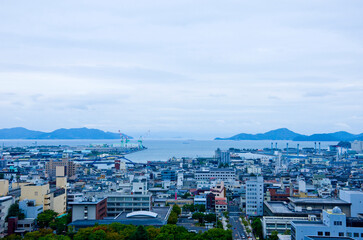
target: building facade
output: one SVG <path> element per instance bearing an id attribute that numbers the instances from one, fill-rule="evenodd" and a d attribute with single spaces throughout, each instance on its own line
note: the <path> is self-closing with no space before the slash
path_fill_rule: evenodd
<path id="1" fill-rule="evenodd" d="M 152 198 L 151 195 L 134 195 L 123 194 L 119 195 L 109 195 L 107 198 L 107 215 L 110 217 L 114 217 L 118 215 L 119 213 L 123 212 L 144 211 L 150 211 L 151 209 L 151 202 Z"/>
<path id="2" fill-rule="evenodd" d="M 263 216 L 263 212 L 264 192 L 263 179 L 262 175 L 257 177 L 246 181 L 246 215 L 249 216 Z"/>

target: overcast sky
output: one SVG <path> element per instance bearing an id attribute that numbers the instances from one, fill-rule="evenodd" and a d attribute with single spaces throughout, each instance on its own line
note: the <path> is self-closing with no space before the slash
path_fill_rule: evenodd
<path id="1" fill-rule="evenodd" d="M 228 136 L 243 132 L 254 133 L 285 127 L 297 132 L 306 134 L 344 130 L 354 133 L 363 133 L 363 1 L 306 0 L 298 1 L 210 1 L 149 1 L 73 1 L 49 1 L 0 1 L 0 107 L 1 113 L 0 128 L 20 126 L 36 130 L 50 131 L 60 128 L 87 127 L 116 132 L 120 130 L 131 135 L 141 134 L 151 129 L 151 136 L 179 136 L 189 138 L 212 138 L 218 136 Z"/>

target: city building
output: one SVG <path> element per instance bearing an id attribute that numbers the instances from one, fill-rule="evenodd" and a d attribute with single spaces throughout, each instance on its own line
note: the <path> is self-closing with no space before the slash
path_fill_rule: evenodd
<path id="1" fill-rule="evenodd" d="M 264 216 L 261 220 L 263 231 L 263 235 L 264 239 L 266 239 L 270 236 L 272 232 L 276 231 L 280 234 L 284 234 L 285 233 L 291 229 L 291 221 L 296 221 L 309 220 L 309 218 L 307 217 L 288 217 L 268 216 Z"/>
<path id="2" fill-rule="evenodd" d="M 350 209 L 351 207 L 351 217 L 357 217 L 358 215 L 363 213 L 363 192 L 361 191 L 339 190 L 339 198 L 342 200 L 351 204 Z"/>
<path id="3" fill-rule="evenodd" d="M 104 219 L 107 215 L 107 198 L 97 200 L 93 198 L 91 199 L 84 199 L 81 201 L 74 201 L 69 203 L 69 204 L 72 208 L 72 222 L 78 220 L 99 220 Z"/>
<path id="4" fill-rule="evenodd" d="M 116 216 L 112 218 L 107 218 L 100 220 L 81 220 L 81 219 L 71 222 L 70 226 L 77 230 L 81 228 L 92 227 L 97 224 L 101 225 L 108 224 L 117 223 L 129 225 L 130 224 L 137 226 L 141 225 L 144 226 L 151 226 L 160 227 L 166 224 L 169 217 L 171 211 L 171 207 L 155 207 L 150 211 L 144 211 L 126 212 L 122 212 Z"/>
<path id="5" fill-rule="evenodd" d="M 363 219 L 348 219 L 339 207 L 334 207 L 333 209 L 327 210 L 323 210 L 323 214 L 322 221 L 291 221 L 291 240 L 304 240 L 305 235 L 306 236 L 335 237 L 351 237 L 357 240 L 363 240 Z"/>
<path id="6" fill-rule="evenodd" d="M 249 216 L 263 216 L 263 211 L 264 193 L 263 178 L 262 176 L 258 176 L 258 177 L 250 179 L 251 180 L 246 181 L 246 215 Z"/>
<path id="7" fill-rule="evenodd" d="M 24 214 L 26 219 L 27 218 L 37 218 L 38 214 L 42 212 L 43 212 L 43 205 L 36 205 L 36 201 L 34 200 L 26 200 L 28 199 L 19 202 L 19 208 Z"/>
<path id="8" fill-rule="evenodd" d="M 75 177 L 76 169 L 76 164 L 68 159 L 64 159 L 58 160 L 54 159 L 50 159 L 48 163 L 46 163 L 45 173 L 51 178 L 53 178 L 57 175 L 56 168 L 57 170 L 57 166 L 64 166 L 66 175 L 69 178 L 73 178 Z"/>
<path id="9" fill-rule="evenodd" d="M 201 195 L 196 195 L 194 198 L 194 205 L 197 205 L 198 204 L 206 206 L 207 204 L 207 198 L 206 194 L 199 194 Z"/>
<path id="10" fill-rule="evenodd" d="M 53 210 L 58 213 L 61 214 L 66 212 L 66 192 L 64 188 L 57 188 L 51 189 L 48 183 L 44 184 L 31 184 L 25 185 L 21 187 L 21 193 L 20 200 L 29 200 L 27 199 L 35 200 L 36 205 L 42 205 L 44 211 L 49 209 Z"/>
<path id="11" fill-rule="evenodd" d="M 10 206 L 16 202 L 12 196 L 3 196 L 5 197 L 0 197 L 0 236 L 1 238 L 5 236 L 5 231 L 6 227 L 5 224 L 5 220 L 9 210 Z"/>
<path id="12" fill-rule="evenodd" d="M 0 196 L 7 196 L 9 191 L 9 181 L 6 179 L 0 179 Z"/>
<path id="13" fill-rule="evenodd" d="M 230 165 L 230 151 L 228 150 L 223 150 L 217 149 L 215 152 L 215 156 L 218 162 L 218 165 Z"/>
<path id="14" fill-rule="evenodd" d="M 332 209 L 336 206 L 338 206 L 347 217 L 351 217 L 351 206 L 352 204 L 347 202 L 340 199 L 330 198 L 303 198 L 289 197 L 290 203 L 292 207 L 292 208 L 296 209 L 309 210 L 316 210 L 320 211 L 323 210 Z"/>
<path id="15" fill-rule="evenodd" d="M 161 179 L 164 181 L 176 181 L 177 179 L 177 175 L 175 170 L 166 169 L 161 171 Z"/>
<path id="16" fill-rule="evenodd" d="M 223 197 L 215 197 L 215 211 L 218 212 L 227 211 L 227 206 L 228 206 L 227 202 L 227 198 Z"/>
<path id="17" fill-rule="evenodd" d="M 195 178 L 197 181 L 200 180 L 210 180 L 212 179 L 226 181 L 231 180 L 235 180 L 236 176 L 235 169 L 231 168 L 212 168 L 210 169 L 204 170 L 200 170 L 195 172 Z"/>
<path id="18" fill-rule="evenodd" d="M 107 196 L 107 215 L 110 217 L 114 217 L 121 213 L 122 212 L 145 211 L 150 211 L 151 209 L 151 205 L 152 195 L 140 195 L 122 194 L 118 195 L 116 194 L 112 194 Z"/>
<path id="19" fill-rule="evenodd" d="M 352 150 L 357 152 L 358 153 L 363 153 L 363 141 L 360 141 L 356 140 L 351 143 L 351 148 Z"/>

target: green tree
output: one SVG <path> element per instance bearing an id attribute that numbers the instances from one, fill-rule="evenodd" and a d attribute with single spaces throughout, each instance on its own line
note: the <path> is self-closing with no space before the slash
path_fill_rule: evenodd
<path id="1" fill-rule="evenodd" d="M 19 220 L 21 220 L 25 218 L 25 217 L 24 213 L 20 210 L 19 205 L 18 203 L 15 203 L 11 205 L 8 211 L 8 216 L 7 214 L 6 221 L 7 221 L 9 217 L 18 217 Z"/>
<path id="2" fill-rule="evenodd" d="M 178 217 L 181 213 L 181 208 L 176 204 L 174 204 L 172 208 L 172 211 L 176 213 Z"/>
<path id="3" fill-rule="evenodd" d="M 278 232 L 277 231 L 273 231 L 269 237 L 268 239 L 271 240 L 278 240 L 279 239 L 278 236 Z"/>
<path id="4" fill-rule="evenodd" d="M 200 212 L 205 212 L 206 210 L 205 205 L 201 204 L 196 204 L 195 207 L 196 210 Z"/>
<path id="5" fill-rule="evenodd" d="M 152 240 L 156 239 L 156 238 L 160 233 L 160 228 L 156 228 L 153 226 L 148 226 L 150 227 L 146 227 L 148 228 L 146 229 L 148 233 L 149 239 Z"/>
<path id="6" fill-rule="evenodd" d="M 130 240 L 149 240 L 148 233 L 144 227 L 144 226 L 139 225 L 141 226 L 138 226 L 136 230 L 132 236 L 131 235 Z"/>
<path id="7" fill-rule="evenodd" d="M 202 235 L 202 239 L 219 240 L 232 240 L 232 231 L 230 230 L 225 230 L 218 228 L 213 228 L 215 229 L 211 229 L 206 232 L 205 231 Z"/>
<path id="8" fill-rule="evenodd" d="M 286 231 L 282 234 L 285 235 L 291 235 L 291 230 L 290 229 L 286 229 Z"/>
<path id="9" fill-rule="evenodd" d="M 52 234 L 52 230 L 48 229 L 41 229 L 38 231 L 30 232 L 25 234 L 24 239 L 25 240 L 37 240 L 41 238 L 41 237 L 45 237 L 47 235 Z"/>
<path id="10" fill-rule="evenodd" d="M 187 191 L 184 195 L 183 194 L 181 198 L 186 199 L 192 195 L 188 192 Z"/>
<path id="11" fill-rule="evenodd" d="M 7 236 L 3 239 L 6 240 L 21 240 L 22 238 L 20 235 L 12 234 Z"/>
<path id="12" fill-rule="evenodd" d="M 55 219 L 57 216 L 58 215 L 55 211 L 51 210 L 45 210 L 45 211 L 39 214 L 37 218 L 37 222 L 40 228 L 45 228 L 49 227 L 51 223 L 55 221 Z"/>
<path id="13" fill-rule="evenodd" d="M 263 239 L 263 233 L 261 220 L 259 218 L 255 218 L 252 223 L 251 225 L 253 232 L 256 237 L 258 236 L 261 239 Z"/>
<path id="14" fill-rule="evenodd" d="M 204 216 L 204 214 L 200 212 L 197 212 L 193 214 L 192 217 L 193 219 L 197 219 L 201 225 L 204 221 L 205 214 Z"/>
<path id="15" fill-rule="evenodd" d="M 177 214 L 173 211 L 172 211 L 169 216 L 167 223 L 170 224 L 176 224 L 178 220 L 178 218 Z"/>
<path id="16" fill-rule="evenodd" d="M 98 229 L 100 230 L 97 230 L 93 232 L 89 235 L 89 240 L 105 240 L 107 235 L 105 231 L 102 229 Z"/>
<path id="17" fill-rule="evenodd" d="M 210 213 L 211 214 L 206 214 L 204 218 L 205 220 L 206 221 L 210 223 L 217 221 L 216 220 L 216 214 Z"/>
<path id="18" fill-rule="evenodd" d="M 49 225 L 53 230 L 56 230 L 56 233 L 59 234 L 65 234 L 67 230 L 67 225 L 69 224 L 68 219 L 69 221 L 68 215 L 66 215 L 59 218 L 55 218 L 53 222 L 52 220 Z"/>
<path id="19" fill-rule="evenodd" d="M 187 204 L 183 206 L 183 210 L 186 211 L 194 212 L 195 210 L 195 205 L 193 204 Z"/>

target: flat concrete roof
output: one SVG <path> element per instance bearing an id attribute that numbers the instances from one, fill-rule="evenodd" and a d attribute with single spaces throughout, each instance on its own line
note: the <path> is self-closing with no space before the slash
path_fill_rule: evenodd
<path id="1" fill-rule="evenodd" d="M 289 200 L 293 203 L 298 203 L 321 204 L 329 204 L 346 205 L 351 205 L 351 203 L 349 203 L 340 199 L 330 198 L 304 198 L 288 197 Z"/>

